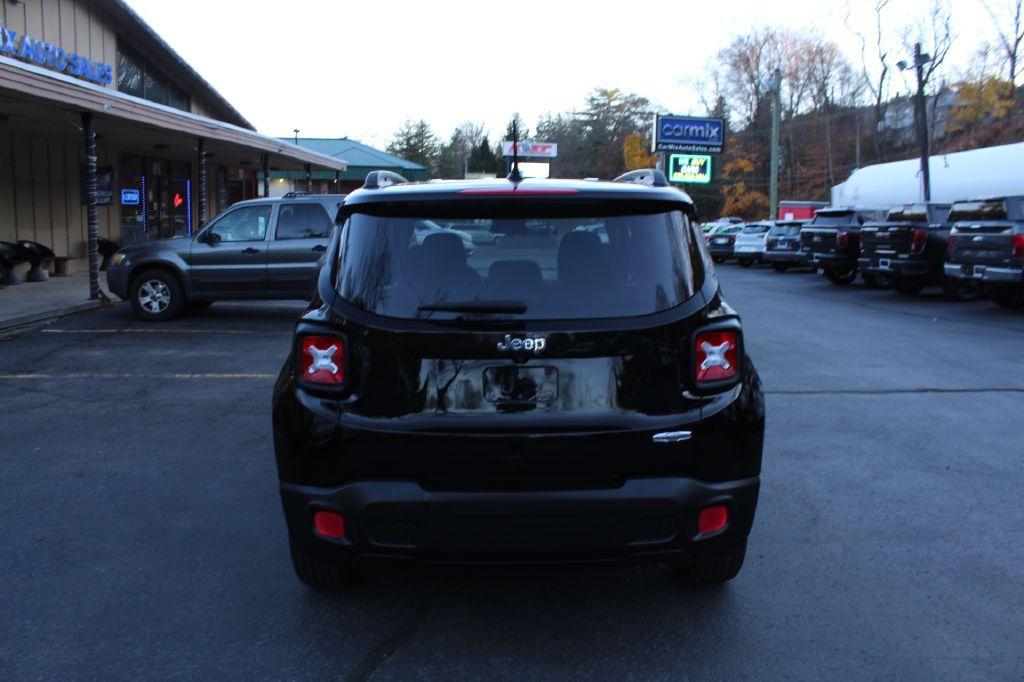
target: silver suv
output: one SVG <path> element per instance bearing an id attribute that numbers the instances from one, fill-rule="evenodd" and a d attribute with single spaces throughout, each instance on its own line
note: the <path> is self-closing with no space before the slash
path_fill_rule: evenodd
<path id="1" fill-rule="evenodd" d="M 118 296 L 131 302 L 136 315 L 144 320 L 161 321 L 172 319 L 188 306 L 200 307 L 222 299 L 310 299 L 313 293 L 322 255 L 326 250 L 344 195 L 304 195 L 292 193 L 283 197 L 248 200 L 230 206 L 193 237 L 181 237 L 128 246 L 116 253 L 107 272 L 108 287 Z"/>

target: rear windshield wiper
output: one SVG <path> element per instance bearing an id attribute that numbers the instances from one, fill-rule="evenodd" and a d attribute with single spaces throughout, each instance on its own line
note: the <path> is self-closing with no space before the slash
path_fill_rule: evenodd
<path id="1" fill-rule="evenodd" d="M 419 312 L 461 312 L 481 314 L 501 313 L 512 314 L 524 314 L 527 310 L 527 303 L 520 301 L 452 301 L 421 305 L 417 308 Z"/>

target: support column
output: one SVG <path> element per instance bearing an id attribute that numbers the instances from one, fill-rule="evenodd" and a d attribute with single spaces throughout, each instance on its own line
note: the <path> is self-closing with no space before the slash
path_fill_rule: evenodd
<path id="1" fill-rule="evenodd" d="M 100 260 L 98 248 L 97 167 L 98 160 L 96 146 L 96 138 L 93 114 L 88 112 L 81 113 L 85 147 L 85 198 L 87 209 L 87 223 L 90 300 L 107 300 L 101 289 L 99 276 Z"/>
<path id="2" fill-rule="evenodd" d="M 269 197 L 270 186 L 269 171 L 269 158 L 268 154 L 263 154 L 261 159 L 263 176 L 263 193 L 264 197 Z"/>
<path id="3" fill-rule="evenodd" d="M 198 160 L 198 186 L 199 200 L 198 204 L 199 210 L 199 225 L 200 229 L 206 225 L 208 213 L 207 212 L 208 195 L 207 178 L 207 156 L 205 138 L 198 138 L 197 142 Z"/>
<path id="4" fill-rule="evenodd" d="M 311 168 L 311 164 L 305 164 L 304 168 L 305 172 L 305 189 L 306 193 L 311 194 L 312 192 L 312 183 Z"/>

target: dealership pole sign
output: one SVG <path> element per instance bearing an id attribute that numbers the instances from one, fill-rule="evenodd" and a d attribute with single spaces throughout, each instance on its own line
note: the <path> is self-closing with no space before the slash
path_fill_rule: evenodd
<path id="1" fill-rule="evenodd" d="M 557 143 L 523 141 L 517 143 L 516 149 L 517 155 L 521 157 L 544 158 L 557 158 Z M 503 141 L 502 146 L 503 156 L 508 157 L 513 157 L 513 141 Z"/>
<path id="2" fill-rule="evenodd" d="M 63 48 L 48 42 L 35 39 L 27 35 L 20 35 L 16 32 L 0 25 L 0 56 L 16 59 L 48 68 L 103 85 L 111 84 L 113 80 L 113 69 L 111 65 L 94 61 L 83 55 L 68 52 Z"/>
<path id="3" fill-rule="evenodd" d="M 687 152 L 705 154 L 719 154 L 723 151 L 725 128 L 724 119 L 666 115 L 657 115 L 654 121 L 654 129 L 652 137 L 652 151 L 671 152 Z"/>

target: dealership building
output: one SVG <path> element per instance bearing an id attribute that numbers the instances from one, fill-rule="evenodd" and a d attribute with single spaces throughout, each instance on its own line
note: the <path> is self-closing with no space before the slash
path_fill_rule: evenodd
<path id="1" fill-rule="evenodd" d="M 88 268 L 90 221 L 96 234 L 122 244 L 191 234 L 215 214 L 235 201 L 270 194 L 269 179 L 276 173 L 307 177 L 339 176 L 348 168 L 345 159 L 260 134 L 122 0 L 0 0 L 0 242 L 33 241 L 51 248 L 60 262 L 72 270 Z"/>

